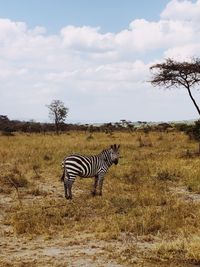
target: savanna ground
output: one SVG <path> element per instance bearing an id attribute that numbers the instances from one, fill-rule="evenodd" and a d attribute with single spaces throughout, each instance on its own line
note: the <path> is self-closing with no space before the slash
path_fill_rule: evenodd
<path id="1" fill-rule="evenodd" d="M 200 264 L 200 196 L 200 158 L 198 154 L 193 153 L 197 148 L 197 144 L 184 134 L 180 132 L 161 133 L 151 132 L 146 134 L 141 132 L 128 133 L 116 132 L 112 134 L 98 133 L 89 134 L 84 132 L 70 132 L 59 136 L 51 134 L 42 135 L 38 134 L 15 134 L 15 136 L 0 136 L 0 266 L 10 267 L 41 266 L 105 266 L 109 267 L 132 266 L 194 266 Z M 67 201 L 64 197 L 63 184 L 58 180 L 62 173 L 61 161 L 65 156 L 74 152 L 85 154 L 95 154 L 114 143 L 121 144 L 121 156 L 119 164 L 111 167 L 105 179 L 103 196 L 92 197 L 91 192 L 93 179 L 77 179 L 73 188 L 74 197 L 72 201 Z"/>

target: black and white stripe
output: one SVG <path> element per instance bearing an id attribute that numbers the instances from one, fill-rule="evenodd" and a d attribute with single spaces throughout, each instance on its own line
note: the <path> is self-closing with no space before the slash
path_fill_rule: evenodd
<path id="1" fill-rule="evenodd" d="M 119 149 L 120 145 L 115 144 L 108 149 L 103 150 L 100 154 L 91 156 L 86 156 L 75 154 L 69 156 L 65 158 L 62 164 L 64 169 L 63 174 L 60 180 L 64 181 L 65 196 L 68 200 L 72 198 L 72 194 L 71 189 L 76 177 L 77 176 L 85 178 L 88 177 L 95 177 L 94 188 L 91 194 L 96 195 L 97 187 L 99 185 L 99 194 L 102 195 L 102 190 L 104 177 L 109 168 L 113 163 L 116 164 L 118 163 L 119 155 Z"/>

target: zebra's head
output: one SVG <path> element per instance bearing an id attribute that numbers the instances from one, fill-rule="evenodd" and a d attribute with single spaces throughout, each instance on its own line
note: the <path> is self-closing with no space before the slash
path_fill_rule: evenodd
<path id="1" fill-rule="evenodd" d="M 116 164 L 114 165 L 118 164 L 119 156 L 119 151 L 120 145 L 119 145 L 113 144 L 115 145 L 111 145 L 110 152 L 110 156 L 112 163 Z"/>

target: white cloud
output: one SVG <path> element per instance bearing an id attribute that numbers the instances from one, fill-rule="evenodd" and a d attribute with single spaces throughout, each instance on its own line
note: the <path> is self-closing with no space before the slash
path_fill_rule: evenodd
<path id="1" fill-rule="evenodd" d="M 47 111 L 45 105 L 55 98 L 62 99 L 74 111 L 70 115 L 72 119 L 89 120 L 101 119 L 92 109 L 99 105 L 99 99 L 108 105 L 101 112 L 102 120 L 107 121 L 113 116 L 114 121 L 123 108 L 124 110 L 123 118 L 127 114 L 128 119 L 140 119 L 139 116 L 134 118 L 140 101 L 145 101 L 144 105 L 151 108 L 148 113 L 154 119 L 161 119 L 165 111 L 161 112 L 150 104 L 152 91 L 150 84 L 145 83 L 149 78 L 149 66 L 153 63 L 166 57 L 172 57 L 180 60 L 194 56 L 200 56 L 200 28 L 199 24 L 200 12 L 200 0 L 195 2 L 171 0 L 163 11 L 159 21 L 148 21 L 144 19 L 133 20 L 127 28 L 117 33 L 101 33 L 101 29 L 88 26 L 77 27 L 70 25 L 63 28 L 56 35 L 49 35 L 43 26 L 30 29 L 25 22 L 15 22 L 8 19 L 0 19 L 0 79 L 1 83 L 0 92 L 0 114 L 5 113 L 13 117 L 21 117 L 40 118 L 47 117 Z M 117 97 L 125 102 L 125 98 L 129 104 L 118 105 L 122 108 L 117 111 L 118 107 L 110 100 L 113 99 L 118 103 Z M 165 101 L 166 95 L 159 94 L 159 101 Z M 89 117 L 85 116 L 88 110 Z"/>
<path id="2" fill-rule="evenodd" d="M 190 43 L 185 45 L 179 46 L 177 46 L 173 48 L 171 48 L 165 51 L 164 54 L 165 58 L 173 58 L 177 60 L 183 61 L 185 60 L 189 60 L 193 57 L 199 57 L 200 55 L 200 43 Z"/>
<path id="3" fill-rule="evenodd" d="M 26 32 L 27 31 L 27 27 L 25 23 L 23 22 L 14 22 L 8 19 L 0 19 L 0 39 L 1 43 L 4 42 L 8 42 L 16 39 L 22 36 L 22 34 Z"/>
<path id="4" fill-rule="evenodd" d="M 130 53 L 139 52 L 154 51 L 157 49 L 163 49 L 186 43 L 194 38 L 194 34 L 195 32 L 191 24 L 187 22 L 177 21 L 163 20 L 156 22 L 150 22 L 143 19 L 135 20 L 130 23 L 130 30 L 125 30 L 121 32 L 116 35 L 116 41 L 120 49 L 123 56 L 123 50 L 127 51 L 127 47 Z"/>
<path id="5" fill-rule="evenodd" d="M 183 1 L 177 0 L 171 0 L 161 14 L 161 18 L 163 19 L 174 20 L 179 20 L 186 21 L 184 20 L 195 21 L 200 21 L 200 0 L 198 0 L 195 2 L 194 2 L 187 0 L 181 0 Z"/>
<path id="6" fill-rule="evenodd" d="M 87 26 L 79 27 L 71 26 L 67 26 L 61 30 L 61 36 L 63 40 L 63 45 L 67 48 L 69 48 L 73 50 L 81 51 L 85 51 L 89 53 L 96 52 L 101 53 L 111 51 L 114 49 L 113 37 L 114 35 L 110 33 L 104 34 L 99 33 L 100 28 L 94 28 Z"/>

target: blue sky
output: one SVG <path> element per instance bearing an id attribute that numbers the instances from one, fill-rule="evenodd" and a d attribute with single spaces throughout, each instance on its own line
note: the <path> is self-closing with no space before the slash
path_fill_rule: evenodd
<path id="1" fill-rule="evenodd" d="M 63 27 L 67 25 L 73 25 L 77 26 L 88 25 L 95 27 L 100 26 L 103 32 L 116 32 L 126 28 L 131 21 L 137 18 L 145 18 L 148 20 L 158 20 L 160 12 L 161 12 L 169 1 L 167 0 L 156 0 L 152 1 L 146 0 L 56 0 L 58 1 L 52 0 L 0 0 L 0 18 L 9 18 L 15 21 L 25 21 L 29 27 L 34 27 L 40 25 L 45 26 L 49 33 L 56 33 Z"/>
<path id="2" fill-rule="evenodd" d="M 149 67 L 153 64 L 160 62 L 169 57 L 179 60 L 188 60 L 192 57 L 200 57 L 200 0 L 157 0 L 152 1 L 148 0 L 53 0 L 10 0 L 4 1 L 0 0 L 0 114 L 8 115 L 10 119 L 32 119 L 40 121 L 48 121 L 48 110 L 46 106 L 54 99 L 62 100 L 69 109 L 68 122 L 107 122 L 125 119 L 133 121 L 165 121 L 193 119 L 198 117 L 185 89 L 165 90 L 154 88 L 147 82 L 150 78 Z M 200 105 L 199 90 L 194 90 L 194 96 Z"/>

